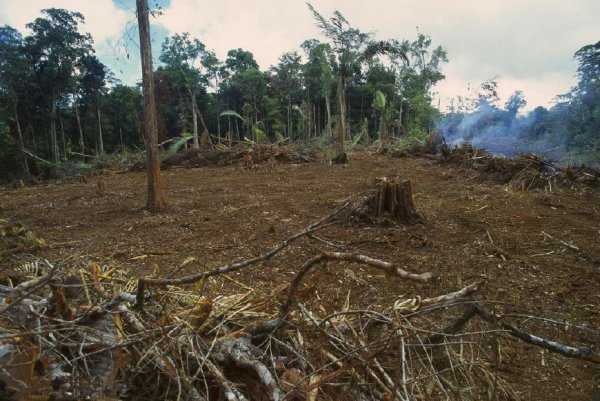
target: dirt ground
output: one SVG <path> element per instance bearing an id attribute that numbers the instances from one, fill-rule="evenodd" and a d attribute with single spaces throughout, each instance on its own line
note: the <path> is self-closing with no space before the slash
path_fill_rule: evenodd
<path id="1" fill-rule="evenodd" d="M 258 255 L 294 232 L 326 215 L 351 194 L 371 188 L 376 177 L 399 177 L 412 180 L 415 203 L 425 222 L 412 226 L 353 224 L 333 225 L 317 233 L 319 237 L 354 252 L 389 261 L 416 273 L 431 271 L 437 278 L 430 284 L 416 284 L 353 264 L 330 263 L 315 270 L 306 281 L 310 288 L 302 295 L 307 299 L 318 297 L 328 313 L 340 309 L 348 296 L 354 307 L 390 304 L 403 296 L 432 296 L 447 293 L 485 276 L 486 282 L 476 298 L 497 301 L 497 311 L 530 317 L 512 317 L 511 322 L 545 337 L 600 351 L 600 193 L 516 191 L 477 176 L 477 172 L 421 158 L 401 158 L 355 153 L 347 166 L 331 166 L 321 163 L 280 165 L 276 171 L 258 170 L 249 171 L 240 166 L 171 169 L 163 172 L 170 211 L 153 216 L 142 209 L 145 199 L 145 173 L 106 174 L 95 177 L 88 183 L 57 183 L 15 190 L 6 188 L 0 190 L 0 218 L 23 223 L 45 238 L 50 246 L 40 254 L 56 263 L 81 264 L 91 261 L 125 270 L 135 277 L 150 275 L 164 277 L 190 255 L 198 259 L 178 274 L 184 275 Z M 600 400 L 600 366 L 559 356 L 502 336 L 503 356 L 501 361 L 490 351 L 491 368 L 511 383 L 521 400 Z M 306 238 L 298 241 L 273 260 L 208 282 L 208 294 L 238 293 L 250 287 L 269 295 L 286 286 L 304 261 L 329 245 Z M 98 195 L 96 179 L 105 180 L 106 194 Z M 537 320 L 530 316 L 569 322 L 568 326 Z"/>

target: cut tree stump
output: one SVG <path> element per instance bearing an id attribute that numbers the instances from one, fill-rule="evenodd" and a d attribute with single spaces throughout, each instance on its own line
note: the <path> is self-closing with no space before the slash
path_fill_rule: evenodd
<path id="1" fill-rule="evenodd" d="M 394 180 L 390 180 L 385 177 L 377 181 L 377 191 L 371 204 L 372 213 L 377 217 L 387 216 L 397 223 L 412 224 L 420 222 L 422 218 L 417 212 L 413 201 L 411 181 L 409 180 L 402 181 Z"/>

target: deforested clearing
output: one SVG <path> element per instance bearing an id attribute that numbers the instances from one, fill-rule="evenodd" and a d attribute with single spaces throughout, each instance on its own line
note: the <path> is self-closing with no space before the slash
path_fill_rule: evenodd
<path id="1" fill-rule="evenodd" d="M 298 286 L 284 324 L 253 345 L 263 353 L 252 356 L 270 371 L 280 394 L 295 400 L 319 393 L 317 399 L 344 397 L 358 399 L 361 391 L 420 394 L 440 400 L 459 383 L 470 399 L 484 399 L 487 390 L 499 399 L 543 400 L 548 399 L 586 400 L 597 395 L 597 364 L 563 356 L 510 336 L 502 326 L 475 316 L 453 333 L 439 334 L 462 317 L 472 302 L 520 330 L 570 347 L 599 349 L 598 283 L 600 219 L 597 187 L 562 188 L 553 191 L 517 189 L 486 176 L 471 167 L 419 157 L 403 158 L 360 152 L 350 154 L 350 164 L 333 166 L 320 162 L 278 164 L 276 169 L 247 167 L 243 163 L 195 168 L 173 168 L 164 172 L 169 211 L 152 215 L 143 209 L 145 173 L 106 170 L 84 182 L 61 182 L 0 191 L 1 216 L 46 239 L 36 257 L 50 261 L 79 282 L 79 298 L 66 298 L 80 320 L 90 308 L 103 306 L 119 290 L 135 295 L 137 278 L 181 278 L 260 256 L 340 207 L 351 195 L 369 193 L 383 176 L 411 181 L 414 204 L 422 220 L 410 225 L 363 218 L 354 202 L 317 230 L 296 240 L 272 258 L 223 275 L 214 275 L 194 284 L 147 289 L 152 295 L 145 300 L 147 330 L 187 323 L 171 338 L 219 339 L 219 350 L 206 343 L 205 356 L 213 364 L 206 372 L 209 394 L 225 393 L 223 383 L 247 383 L 239 389 L 250 399 L 269 399 L 269 389 L 255 373 L 225 360 L 224 339 L 251 332 L 246 326 L 278 317 L 287 298 L 290 284 L 307 261 L 326 252 L 358 254 L 389 263 L 413 274 L 431 273 L 431 280 L 409 280 L 355 261 L 331 259 L 311 269 Z M 145 384 L 164 397 L 178 388 L 189 397 L 193 384 L 165 384 L 179 375 L 185 379 L 182 351 L 167 347 L 172 354 L 159 354 L 173 361 L 173 377 L 168 377 L 169 368 L 141 368 L 128 385 L 140 385 L 140 381 L 161 378 L 163 386 Z M 212 301 L 211 329 L 184 314 L 194 307 L 181 300 L 187 296 Z M 31 257 L 26 252 L 9 261 L 3 256 L 2 284 L 33 274 L 29 270 L 5 269 L 25 264 Z M 160 366 L 148 347 L 166 342 L 167 334 L 139 341 L 141 355 L 122 345 L 132 359 L 141 358 Z M 478 287 L 464 297 L 436 302 L 437 310 L 418 303 L 474 285 Z M 438 333 L 447 348 L 441 356 L 423 345 Z M 49 377 L 39 376 L 32 391 L 48 391 Z M 225 377 L 220 385 L 212 372 L 220 360 Z M 118 387 L 126 373 L 119 373 L 109 382 Z M 86 296 L 81 289 L 81 275 L 90 286 Z M 403 348 L 404 362 L 394 359 Z M 402 373 L 402 365 L 415 371 Z M 100 180 L 106 189 L 97 192 Z M 152 399 L 141 392 L 138 399 Z"/>

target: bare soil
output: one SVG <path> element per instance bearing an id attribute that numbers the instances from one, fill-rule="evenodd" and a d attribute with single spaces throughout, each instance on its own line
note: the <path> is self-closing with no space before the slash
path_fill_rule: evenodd
<path id="1" fill-rule="evenodd" d="M 547 338 L 600 350 L 600 194 L 590 191 L 583 193 L 567 190 L 558 192 L 518 191 L 481 178 L 474 170 L 421 158 L 400 159 L 382 155 L 350 154 L 350 164 L 331 166 L 319 163 L 279 165 L 275 171 L 260 168 L 250 171 L 241 166 L 177 168 L 163 172 L 170 211 L 153 215 L 144 211 L 146 175 L 142 172 L 119 174 L 108 172 L 86 183 L 58 183 L 15 190 L 6 188 L 0 190 L 0 218 L 23 223 L 45 238 L 49 246 L 41 251 L 42 256 L 57 263 L 82 264 L 92 261 L 129 271 L 132 277 L 151 275 L 163 278 L 190 255 L 198 259 L 177 274 L 185 275 L 255 256 L 328 213 L 350 195 L 372 188 L 376 177 L 411 179 L 417 211 L 423 216 L 423 223 L 409 226 L 355 223 L 332 225 L 316 235 L 353 251 L 394 263 L 416 273 L 431 271 L 437 278 L 430 284 L 417 284 L 347 263 L 330 263 L 315 270 L 306 281 L 310 288 L 302 293 L 305 300 L 319 299 L 327 314 L 341 308 L 347 297 L 354 308 L 389 304 L 404 296 L 432 296 L 456 290 L 483 276 L 487 281 L 476 298 L 496 301 L 496 311 L 569 322 L 567 326 L 530 318 L 512 317 L 511 322 Z M 509 382 L 522 400 L 600 400 L 600 366 L 569 359 L 502 336 L 490 342 L 489 364 Z M 250 288 L 271 296 L 286 286 L 304 261 L 329 245 L 304 238 L 270 261 L 208 282 L 209 295 L 238 293 Z M 105 194 L 98 194 L 98 179 L 105 180 Z M 492 330 L 491 326 L 482 324 L 481 329 Z"/>

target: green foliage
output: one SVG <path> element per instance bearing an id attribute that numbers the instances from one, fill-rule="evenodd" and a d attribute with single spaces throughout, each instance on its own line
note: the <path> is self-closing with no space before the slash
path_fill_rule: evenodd
<path id="1" fill-rule="evenodd" d="M 255 126 L 254 128 L 253 126 L 253 132 L 255 140 L 255 142 L 260 144 L 268 142 L 268 138 L 266 133 L 262 130 L 259 128 Z"/>
<path id="2" fill-rule="evenodd" d="M 359 132 L 353 136 L 352 140 L 348 146 L 349 151 L 350 150 L 353 150 L 360 142 L 363 136 L 363 132 L 361 131 Z"/>
<path id="3" fill-rule="evenodd" d="M 170 156 L 177 154 L 181 148 L 193 139 L 193 135 L 190 133 L 182 133 L 179 138 L 173 138 L 173 139 L 169 146 L 167 153 Z"/>
<path id="4" fill-rule="evenodd" d="M 14 153 L 15 144 L 13 138 L 11 137 L 9 127 L 5 123 L 0 121 L 0 181 L 6 181 L 15 176 L 18 172 L 16 168 L 18 164 Z"/>
<path id="5" fill-rule="evenodd" d="M 386 98 L 384 93 L 378 90 L 375 93 L 375 97 L 373 105 L 374 105 L 375 109 L 381 112 L 385 111 L 386 107 Z"/>
<path id="6" fill-rule="evenodd" d="M 410 132 L 428 131 L 436 113 L 431 104 L 430 90 L 442 77 L 438 67 L 445 59 L 443 48 L 430 49 L 431 40 L 421 33 L 416 41 L 374 41 L 371 34 L 353 28 L 340 12 L 334 12 L 331 18 L 323 18 L 313 7 L 309 6 L 327 44 L 311 38 L 302 43 L 305 59 L 294 48 L 282 54 L 277 64 L 267 71 L 261 71 L 251 52 L 238 48 L 229 51 L 225 60 L 221 60 L 200 41 L 187 33 L 175 34 L 165 39 L 154 76 L 159 122 L 159 141 L 170 140 L 169 152 L 176 152 L 190 139 L 178 133 L 193 132 L 194 111 L 199 110 L 198 125 L 204 124 L 211 134 L 233 133 L 233 139 L 251 138 L 257 141 L 310 139 L 329 147 L 336 122 L 344 122 L 348 132 L 360 132 L 347 144 L 352 148 L 378 131 L 397 136 Z M 72 152 L 91 154 L 99 150 L 100 126 L 105 152 L 123 154 L 143 145 L 141 123 L 142 101 L 139 87 L 119 84 L 94 53 L 92 37 L 81 30 L 84 21 L 82 14 L 60 9 L 49 9 L 28 25 L 30 31 L 23 36 L 12 27 L 0 27 L 0 119 L 3 123 L 0 156 L 2 172 L 17 170 L 20 164 L 15 162 L 16 114 L 21 125 L 26 148 L 42 159 L 57 160 L 70 166 L 69 159 L 80 158 Z M 55 147 L 48 134 L 52 125 L 56 127 L 57 139 Z M 392 63 L 381 63 L 378 57 L 388 55 Z M 42 171 L 48 166 L 38 166 Z"/>
<path id="7" fill-rule="evenodd" d="M 236 112 L 232 110 L 226 110 L 220 113 L 221 118 L 222 117 L 228 116 L 232 116 L 237 118 L 241 120 L 243 122 L 245 122 L 245 119 L 241 115 Z"/>

